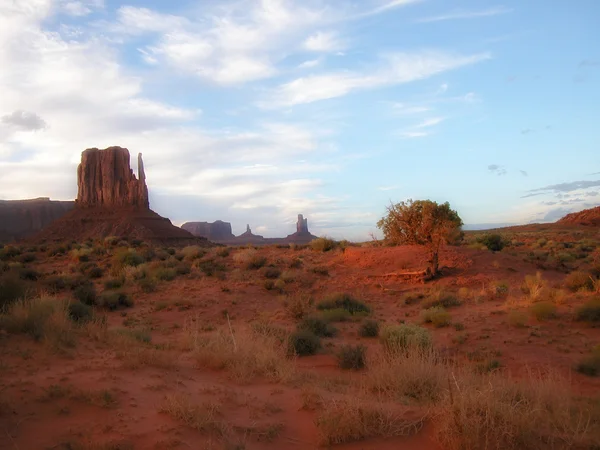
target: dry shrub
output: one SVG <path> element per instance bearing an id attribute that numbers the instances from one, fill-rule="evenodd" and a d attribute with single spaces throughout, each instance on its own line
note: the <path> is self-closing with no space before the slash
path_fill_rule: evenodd
<path id="1" fill-rule="evenodd" d="M 563 380 L 553 375 L 532 374 L 520 381 L 508 379 L 497 374 L 492 374 L 485 376 L 479 376 L 452 378 L 450 385 L 451 390 L 436 420 L 438 438 L 445 447 L 451 450 L 508 449 L 530 449 L 534 450 L 584 448 L 590 448 L 594 442 L 599 442 L 598 414 L 584 404 L 575 402 L 569 385 Z"/>
<path id="2" fill-rule="evenodd" d="M 511 310 L 508 314 L 508 321 L 510 325 L 520 328 L 522 328 L 526 326 L 528 320 L 528 316 L 524 312 L 516 310 Z"/>
<path id="3" fill-rule="evenodd" d="M 374 437 L 382 437 L 405 436 L 413 434 L 419 431 L 423 423 L 423 417 L 410 417 L 382 403 L 370 402 L 355 398 L 344 400 L 329 400 L 323 402 L 320 413 L 315 420 L 320 436 L 320 440 L 323 445 L 330 445 L 361 440 Z"/>
<path id="4" fill-rule="evenodd" d="M 144 367 L 152 367 L 164 369 L 171 369 L 175 367 L 177 358 L 176 355 L 169 351 L 145 346 L 137 346 L 129 349 L 118 355 L 123 360 L 123 367 L 130 369 L 138 369 Z"/>
<path id="5" fill-rule="evenodd" d="M 227 427 L 220 418 L 221 415 L 219 405 L 213 402 L 205 402 L 201 404 L 193 404 L 188 397 L 180 394 L 166 396 L 158 412 L 167 414 L 173 418 L 198 431 L 214 433 L 221 436 L 227 433 Z"/>
<path id="6" fill-rule="evenodd" d="M 366 373 L 364 378 L 360 381 L 362 389 L 372 394 L 382 395 L 397 400 L 404 400 L 408 398 L 429 402 L 439 400 L 447 386 L 448 369 L 434 351 L 430 349 L 424 350 L 413 348 L 405 353 L 378 353 L 368 360 L 369 369 Z"/>
<path id="7" fill-rule="evenodd" d="M 421 311 L 421 318 L 424 323 L 430 323 L 439 328 L 442 327 L 449 326 L 451 322 L 451 315 L 446 311 L 444 307 L 439 306 L 435 306 Z"/>
<path id="8" fill-rule="evenodd" d="M 304 294 L 299 293 L 286 297 L 284 303 L 287 312 L 290 318 L 297 320 L 301 319 L 310 313 L 313 309 L 313 300 L 311 296 Z"/>
<path id="9" fill-rule="evenodd" d="M 539 321 L 544 321 L 550 319 L 557 318 L 556 308 L 555 304 L 549 302 L 543 301 L 545 302 L 534 303 L 536 304 L 532 305 L 530 310 L 533 316 Z"/>
<path id="10" fill-rule="evenodd" d="M 592 276 L 588 273 L 581 271 L 574 271 L 565 277 L 564 283 L 566 288 L 573 292 L 582 291 L 586 290 L 591 291 L 594 289 L 594 280 Z"/>
<path id="11" fill-rule="evenodd" d="M 258 333 L 246 328 L 241 328 L 232 335 L 228 330 L 202 335 L 191 329 L 187 330 L 190 338 L 191 348 L 198 366 L 227 370 L 233 378 L 239 381 L 249 381 L 257 377 L 264 377 L 276 381 L 288 380 L 293 375 L 295 368 L 294 360 L 288 358 L 288 340 L 268 334 Z"/>
<path id="12" fill-rule="evenodd" d="M 11 305 L 4 314 L 0 314 L 0 329 L 4 329 L 9 333 L 19 333 L 28 334 L 38 341 L 44 340 L 58 347 L 71 347 L 75 345 L 75 326 L 69 317 L 69 311 L 68 302 L 51 297 L 42 296 L 28 300 L 21 300 Z"/>
<path id="13" fill-rule="evenodd" d="M 380 334 L 380 338 L 384 348 L 390 354 L 407 352 L 414 348 L 421 350 L 426 350 L 432 347 L 432 340 L 431 333 L 427 329 L 411 323 L 396 325 L 388 325 L 384 327 Z"/>
<path id="14" fill-rule="evenodd" d="M 535 276 L 531 275 L 527 275 L 521 287 L 522 292 L 529 297 L 533 301 L 537 300 L 541 294 L 545 286 L 545 282 L 543 279 L 542 272 L 538 271 Z"/>

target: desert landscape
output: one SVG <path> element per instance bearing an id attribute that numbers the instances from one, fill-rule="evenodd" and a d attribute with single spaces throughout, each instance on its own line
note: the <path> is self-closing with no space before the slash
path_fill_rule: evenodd
<path id="1" fill-rule="evenodd" d="M 1 449 L 316 449 L 594 449 L 600 441 L 600 250 L 599 207 L 568 216 L 558 222 L 485 231 L 460 232 L 461 219 L 449 206 L 426 201 L 392 205 L 379 225 L 388 239 L 354 243 L 321 237 L 304 244 L 240 245 L 228 246 L 193 236 L 150 210 L 141 156 L 137 178 L 130 168 L 127 148 L 86 149 L 78 170 L 78 196 L 73 209 L 32 237 L 0 247 L 0 411 Z M 394 245 L 394 232 L 409 233 L 411 227 L 419 230 L 407 245 Z"/>

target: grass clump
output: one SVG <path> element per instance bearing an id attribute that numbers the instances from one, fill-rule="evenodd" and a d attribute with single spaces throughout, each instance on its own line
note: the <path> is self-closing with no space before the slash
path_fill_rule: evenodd
<path id="1" fill-rule="evenodd" d="M 27 285 L 16 273 L 8 272 L 0 275 L 0 312 L 4 310 L 12 304 L 26 295 L 27 289 Z"/>
<path id="2" fill-rule="evenodd" d="M 449 326 L 451 322 L 451 316 L 443 307 L 439 306 L 435 306 L 421 311 L 421 318 L 424 323 L 430 323 L 439 328 L 442 327 Z"/>
<path id="3" fill-rule="evenodd" d="M 94 316 L 92 307 L 87 304 L 78 301 L 69 303 L 68 308 L 68 313 L 71 320 L 82 323 L 88 322 L 92 320 Z"/>
<path id="4" fill-rule="evenodd" d="M 236 380 L 247 382 L 257 377 L 264 377 L 274 381 L 283 381 L 289 379 L 294 371 L 294 362 L 287 357 L 289 351 L 287 339 L 283 339 L 278 335 L 257 332 L 246 328 L 235 330 L 233 339 L 229 330 L 218 331 L 205 335 L 197 325 L 191 325 L 185 328 L 189 346 L 198 366 L 226 370 Z"/>
<path id="5" fill-rule="evenodd" d="M 263 256 L 259 255 L 254 255 L 246 264 L 246 269 L 249 270 L 257 270 L 261 268 L 266 264 L 267 260 L 267 258 Z"/>
<path id="6" fill-rule="evenodd" d="M 132 307 L 134 303 L 132 299 L 126 294 L 122 292 L 116 291 L 105 291 L 99 295 L 97 301 L 97 305 L 105 308 L 112 311 L 117 309 L 122 306 L 123 307 Z"/>
<path id="7" fill-rule="evenodd" d="M 427 329 L 411 323 L 396 325 L 391 325 L 384 327 L 380 334 L 380 338 L 385 350 L 389 353 L 404 353 L 412 349 L 428 350 L 432 345 L 432 338 L 430 333 Z"/>
<path id="8" fill-rule="evenodd" d="M 123 277 L 114 277 L 107 279 L 104 283 L 104 287 L 107 289 L 118 289 L 122 287 L 125 283 L 125 278 Z"/>
<path id="9" fill-rule="evenodd" d="M 527 314 L 521 311 L 515 310 L 511 310 L 508 314 L 508 323 L 513 326 L 518 328 L 522 328 L 526 326 L 528 318 Z"/>
<path id="10" fill-rule="evenodd" d="M 319 337 L 311 331 L 307 330 L 300 330 L 291 334 L 289 338 L 289 349 L 291 353 L 300 356 L 306 356 L 313 355 L 320 349 L 321 345 Z"/>
<path id="11" fill-rule="evenodd" d="M 341 369 L 349 369 L 358 370 L 363 369 L 366 365 L 366 347 L 363 345 L 345 345 L 338 351 L 337 356 L 338 364 Z"/>
<path id="12" fill-rule="evenodd" d="M 96 304 L 97 297 L 97 293 L 95 287 L 92 283 L 88 283 L 77 287 L 73 292 L 74 298 L 83 304 L 91 306 Z"/>
<path id="13" fill-rule="evenodd" d="M 320 252 L 326 252 L 335 249 L 337 245 L 336 241 L 332 239 L 324 237 L 319 238 L 315 239 L 310 242 L 310 246 L 312 250 Z"/>
<path id="14" fill-rule="evenodd" d="M 225 272 L 227 268 L 222 262 L 217 261 L 213 259 L 209 259 L 196 262 L 196 267 L 202 271 L 206 276 L 211 276 L 215 275 L 220 272 Z"/>
<path id="15" fill-rule="evenodd" d="M 279 278 L 281 274 L 280 270 L 274 267 L 269 267 L 265 270 L 264 274 L 265 278 L 270 279 L 275 279 Z"/>
<path id="16" fill-rule="evenodd" d="M 113 258 L 113 262 L 114 266 L 119 267 L 133 266 L 135 267 L 144 264 L 145 260 L 142 255 L 138 253 L 132 249 L 124 249 L 116 252 Z"/>
<path id="17" fill-rule="evenodd" d="M 424 309 L 435 307 L 439 307 L 448 308 L 461 305 L 461 302 L 455 293 L 439 289 L 438 290 L 434 290 L 427 295 L 422 302 L 421 305 Z"/>
<path id="18" fill-rule="evenodd" d="M 361 325 L 359 331 L 360 336 L 365 337 L 377 337 L 379 334 L 380 326 L 379 322 L 375 320 L 370 319 L 364 321 Z"/>
<path id="19" fill-rule="evenodd" d="M 556 309 L 556 305 L 550 302 L 545 301 L 537 303 L 532 305 L 530 310 L 533 316 L 539 321 L 543 321 L 555 318 L 557 317 Z"/>
<path id="20" fill-rule="evenodd" d="M 320 437 L 320 443 L 324 445 L 331 445 L 357 441 L 375 437 L 385 437 L 404 436 L 415 434 L 421 427 L 423 418 L 409 418 L 402 414 L 394 411 L 391 407 L 381 403 L 365 402 L 360 399 L 356 398 L 347 400 L 329 400 L 321 405 L 319 414 L 316 419 L 316 424 Z"/>
<path id="21" fill-rule="evenodd" d="M 304 318 L 298 326 L 298 330 L 304 330 L 309 331 L 317 336 L 322 337 L 334 337 L 337 333 L 337 329 L 330 324 L 325 320 L 319 317 L 310 316 Z"/>
<path id="22" fill-rule="evenodd" d="M 177 275 L 176 270 L 172 268 L 160 267 L 154 273 L 155 278 L 161 281 L 171 281 L 175 279 Z"/>
<path id="23" fill-rule="evenodd" d="M 294 295 L 286 297 L 284 304 L 289 317 L 296 320 L 304 318 L 307 315 L 313 310 L 313 300 L 310 296 L 303 294 L 298 293 Z"/>
<path id="24" fill-rule="evenodd" d="M 221 414 L 219 405 L 213 402 L 207 402 L 200 404 L 193 404 L 188 397 L 180 394 L 167 396 L 160 408 L 159 412 L 166 414 L 183 423 L 187 426 L 198 431 L 214 433 L 218 435 L 225 435 L 227 427 L 220 418 Z"/>
<path id="25" fill-rule="evenodd" d="M 521 287 L 522 292 L 526 295 L 532 300 L 536 300 L 540 295 L 545 287 L 545 283 L 542 276 L 542 272 L 538 271 L 535 276 L 531 275 L 527 275 Z"/>
<path id="26" fill-rule="evenodd" d="M 371 312 L 371 308 L 364 303 L 354 298 L 350 295 L 345 293 L 337 293 L 329 296 L 317 304 L 317 309 L 324 311 L 325 310 L 344 309 L 351 315 L 360 314 L 368 314 Z"/>
<path id="27" fill-rule="evenodd" d="M 600 322 L 600 297 L 592 299 L 587 302 L 576 310 L 576 319 L 580 321 L 593 322 Z"/>
<path id="28" fill-rule="evenodd" d="M 582 271 L 574 271 L 569 274 L 565 277 L 564 284 L 566 288 L 573 292 L 584 290 L 592 291 L 594 288 L 594 281 L 590 274 Z"/>

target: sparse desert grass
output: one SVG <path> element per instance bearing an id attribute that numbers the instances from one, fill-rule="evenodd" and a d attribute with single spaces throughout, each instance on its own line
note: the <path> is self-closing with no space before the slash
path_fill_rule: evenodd
<path id="1" fill-rule="evenodd" d="M 154 276 L 157 280 L 164 281 L 171 281 L 175 279 L 177 275 L 176 270 L 172 268 L 162 267 L 160 267 L 154 271 Z"/>
<path id="2" fill-rule="evenodd" d="M 68 304 L 68 312 L 69 318 L 75 322 L 84 323 L 91 321 L 94 317 L 94 312 L 91 306 L 87 304 L 77 301 Z"/>
<path id="3" fill-rule="evenodd" d="M 310 246 L 312 250 L 320 252 L 326 252 L 335 249 L 337 245 L 336 241 L 332 239 L 324 237 L 320 237 L 315 239 L 310 242 Z"/>
<path id="4" fill-rule="evenodd" d="M 331 399 L 323 402 L 320 412 L 316 419 L 316 425 L 320 435 L 320 442 L 324 445 L 331 445 L 363 440 L 365 438 L 403 436 L 414 434 L 422 427 L 423 417 L 416 418 L 401 413 L 386 404 L 374 402 L 366 402 L 360 399 L 335 400 Z"/>
<path id="5" fill-rule="evenodd" d="M 168 395 L 165 398 L 158 412 L 167 414 L 173 418 L 196 430 L 204 432 L 214 433 L 220 436 L 227 434 L 227 427 L 221 418 L 220 406 L 214 402 L 206 402 L 199 404 L 193 403 L 187 396 L 181 395 Z"/>
<path id="6" fill-rule="evenodd" d="M 288 358 L 288 344 L 287 340 L 282 341 L 275 336 L 266 335 L 254 332 L 250 329 L 244 328 L 235 331 L 233 337 L 229 331 L 222 330 L 208 334 L 202 334 L 196 329 L 190 327 L 186 330 L 188 337 L 188 343 L 198 367 L 207 367 L 226 370 L 235 380 L 248 382 L 257 377 L 264 377 L 276 381 L 287 380 L 295 371 L 294 361 Z"/>
<path id="7" fill-rule="evenodd" d="M 433 307 L 440 306 L 446 308 L 450 308 L 456 306 L 460 306 L 461 304 L 460 300 L 455 293 L 441 289 L 434 289 L 429 292 L 421 302 L 421 306 L 425 309 Z"/>
<path id="8" fill-rule="evenodd" d="M 359 330 L 359 334 L 363 337 L 376 337 L 379 335 L 380 325 L 378 321 L 371 319 L 366 319 L 361 325 Z"/>
<path id="9" fill-rule="evenodd" d="M 123 362 L 123 367 L 134 370 L 144 367 L 153 367 L 168 370 L 172 370 L 176 368 L 177 356 L 173 352 L 156 348 L 144 346 L 128 346 L 126 350 L 118 354 Z"/>
<path id="10" fill-rule="evenodd" d="M 564 284 L 566 288 L 573 292 L 584 290 L 592 291 L 594 288 L 594 280 L 590 273 L 585 272 L 580 270 L 572 272 L 565 277 Z"/>
<path id="11" fill-rule="evenodd" d="M 181 253 L 186 261 L 193 261 L 197 259 L 202 258 L 206 253 L 206 251 L 202 248 L 198 246 L 187 246 L 187 247 L 182 248 Z"/>
<path id="12" fill-rule="evenodd" d="M 451 317 L 449 313 L 443 307 L 439 306 L 435 306 L 421 311 L 421 320 L 425 323 L 430 323 L 437 327 L 442 327 L 449 326 L 451 322 Z"/>
<path id="13" fill-rule="evenodd" d="M 84 284 L 78 287 L 73 291 L 73 295 L 75 299 L 86 305 L 92 305 L 96 304 L 97 295 L 95 287 L 92 283 Z"/>
<path id="14" fill-rule="evenodd" d="M 596 345 L 592 350 L 591 354 L 585 357 L 576 365 L 576 369 L 578 372 L 588 376 L 597 377 L 595 376 L 600 376 L 600 345 Z"/>
<path id="15" fill-rule="evenodd" d="M 377 352 L 368 361 L 369 367 L 363 379 L 358 382 L 363 390 L 370 394 L 387 397 L 396 401 L 403 401 L 409 399 L 427 402 L 434 402 L 440 399 L 447 388 L 448 377 L 450 369 L 445 365 L 440 357 L 431 348 L 409 347 L 405 352 Z"/>
<path id="16" fill-rule="evenodd" d="M 580 321 L 593 322 L 600 322 L 600 297 L 597 297 L 590 300 L 576 310 L 576 319 Z"/>
<path id="17" fill-rule="evenodd" d="M 134 303 L 130 296 L 123 292 L 119 291 L 104 291 L 98 296 L 97 301 L 97 305 L 112 311 L 117 309 L 122 306 L 123 307 L 132 307 Z"/>
<path id="18" fill-rule="evenodd" d="M 557 317 L 556 306 L 552 303 L 545 301 L 533 304 L 530 309 L 532 315 L 539 321 L 543 321 L 555 318 Z"/>
<path id="19" fill-rule="evenodd" d="M 371 312 L 371 308 L 361 301 L 356 299 L 349 294 L 343 293 L 328 295 L 325 299 L 317 304 L 317 309 L 324 311 L 324 310 L 345 309 L 350 315 L 361 314 L 367 314 Z"/>
<path id="20" fill-rule="evenodd" d="M 0 275 L 0 312 L 6 309 L 12 304 L 26 295 L 27 291 L 27 283 L 19 278 L 17 274 L 13 272 L 8 272 Z"/>
<path id="21" fill-rule="evenodd" d="M 138 266 L 144 263 L 145 261 L 141 254 L 136 251 L 132 249 L 120 249 L 115 252 L 112 261 L 112 266 L 118 270 L 122 269 L 123 267 L 130 266 Z"/>
<path id="22" fill-rule="evenodd" d="M 313 309 L 313 300 L 310 295 L 298 293 L 290 296 L 285 297 L 284 301 L 284 305 L 286 309 L 287 313 L 289 317 L 296 320 L 301 319 L 310 313 Z"/>
<path id="23" fill-rule="evenodd" d="M 15 334 L 21 333 L 29 335 L 38 341 L 45 340 L 59 347 L 71 347 L 75 345 L 74 323 L 69 319 L 68 302 L 51 297 L 43 297 L 26 300 L 21 300 L 11 305 L 0 317 L 0 328 Z"/>
<path id="24" fill-rule="evenodd" d="M 432 347 L 432 338 L 430 333 L 427 329 L 411 323 L 397 325 L 388 325 L 384 327 L 380 334 L 380 338 L 385 350 L 389 353 L 404 353 L 414 348 L 418 348 L 424 351 Z"/>
<path id="25" fill-rule="evenodd" d="M 542 272 L 538 271 L 535 276 L 531 275 L 526 276 L 523 283 L 521 287 L 522 292 L 527 296 L 533 301 L 537 300 L 541 294 L 545 286 L 545 282 L 543 278 Z"/>
<path id="26" fill-rule="evenodd" d="M 118 289 L 122 287 L 125 283 L 125 279 L 122 275 L 118 277 L 114 277 L 107 279 L 104 283 L 104 287 L 107 289 Z"/>
<path id="27" fill-rule="evenodd" d="M 477 375 L 458 377 L 452 376 L 450 384 L 450 395 L 445 397 L 444 404 L 436 418 L 437 432 L 438 438 L 445 447 L 452 450 L 505 449 L 554 449 L 591 448 L 598 436 L 597 414 L 581 403 L 577 403 L 572 395 L 570 386 L 563 380 L 554 376 L 531 374 L 523 380 L 511 380 L 500 374 L 493 373 L 487 376 Z"/>
<path id="28" fill-rule="evenodd" d="M 366 347 L 363 345 L 344 345 L 338 350 L 337 355 L 338 364 L 341 369 L 350 369 L 357 370 L 365 368 L 366 364 Z"/>
<path id="29" fill-rule="evenodd" d="M 259 269 L 265 265 L 267 261 L 266 256 L 260 255 L 258 251 L 252 248 L 248 248 L 234 253 L 233 258 L 234 262 L 242 266 L 248 270 L 255 270 Z"/>

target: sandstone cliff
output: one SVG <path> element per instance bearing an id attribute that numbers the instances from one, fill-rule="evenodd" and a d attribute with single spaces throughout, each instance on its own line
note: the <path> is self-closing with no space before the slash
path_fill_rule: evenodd
<path id="1" fill-rule="evenodd" d="M 232 232 L 232 228 L 231 223 L 218 220 L 212 223 L 206 222 L 188 222 L 183 224 L 181 228 L 189 232 L 195 236 L 203 237 L 212 241 L 226 241 L 235 238 Z"/>
<path id="2" fill-rule="evenodd" d="M 26 238 L 33 235 L 64 215 L 74 207 L 74 201 L 52 201 L 48 198 L 36 198 L 38 199 L 0 201 L 0 242 L 8 242 Z"/>
<path id="3" fill-rule="evenodd" d="M 576 213 L 572 213 L 565 216 L 556 222 L 558 223 L 556 224 L 571 225 L 600 226 L 600 206 L 598 206 L 593 208 L 587 209 Z"/>

